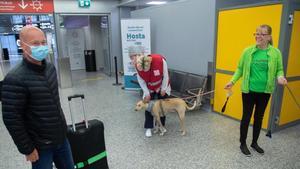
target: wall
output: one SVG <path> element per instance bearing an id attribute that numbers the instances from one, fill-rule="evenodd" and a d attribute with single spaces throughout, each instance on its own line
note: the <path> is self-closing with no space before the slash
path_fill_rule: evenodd
<path id="1" fill-rule="evenodd" d="M 179 1 L 160 6 L 147 8 L 134 11 L 131 14 L 132 18 L 151 18 L 151 34 L 152 44 L 151 42 L 152 53 L 158 53 L 162 54 L 166 57 L 169 67 L 170 68 L 190 72 L 192 73 L 206 75 L 208 67 L 207 68 L 208 62 L 213 61 L 215 18 L 215 0 L 188 0 L 184 1 Z"/>

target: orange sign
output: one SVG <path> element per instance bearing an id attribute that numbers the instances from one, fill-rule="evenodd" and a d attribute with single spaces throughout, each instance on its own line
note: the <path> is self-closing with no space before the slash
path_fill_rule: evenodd
<path id="1" fill-rule="evenodd" d="M 0 13 L 53 13 L 54 11 L 54 9 L 53 0 L 0 0 Z"/>

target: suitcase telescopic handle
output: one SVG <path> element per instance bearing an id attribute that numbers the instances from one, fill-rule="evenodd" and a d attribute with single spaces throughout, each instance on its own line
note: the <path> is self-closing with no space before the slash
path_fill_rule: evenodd
<path id="1" fill-rule="evenodd" d="M 80 98 L 83 99 L 85 98 L 83 94 L 76 94 L 74 95 L 68 96 L 68 101 L 70 101 L 74 98 L 82 97 Z"/>
<path id="2" fill-rule="evenodd" d="M 84 100 L 85 98 L 83 94 L 74 94 L 76 95 L 68 96 L 68 100 L 70 112 L 72 124 L 72 127 L 74 132 L 76 131 L 75 122 L 72 111 L 71 106 L 71 104 L 70 103 L 73 98 L 81 98 L 82 108 L 83 110 L 84 120 L 86 128 L 88 128 L 88 122 L 86 118 L 85 104 Z"/>

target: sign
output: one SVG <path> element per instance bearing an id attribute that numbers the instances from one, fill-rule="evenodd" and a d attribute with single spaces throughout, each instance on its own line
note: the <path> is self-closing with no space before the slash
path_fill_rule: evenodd
<path id="1" fill-rule="evenodd" d="M 78 3 L 79 7 L 84 8 L 89 8 L 91 3 L 90 0 L 78 0 Z"/>
<path id="2" fill-rule="evenodd" d="M 53 0 L 0 0 L 0 13 L 53 13 L 54 11 L 54 9 Z"/>
<path id="3" fill-rule="evenodd" d="M 124 72 L 124 84 L 125 89 L 129 89 L 134 90 L 139 89 L 139 86 L 131 82 L 132 80 L 137 81 L 136 74 L 137 73 L 135 67 L 132 63 L 129 57 L 129 49 L 133 47 L 136 48 L 142 49 L 144 54 L 146 54 L 146 55 L 151 53 L 151 49 L 150 28 L 150 19 L 122 19 L 121 22 L 121 27 L 122 49 L 123 62 Z"/>
<path id="4" fill-rule="evenodd" d="M 78 70 L 85 69 L 84 50 L 85 46 L 84 45 L 85 39 L 84 30 L 82 29 L 67 29 L 66 35 L 67 33 L 67 37 L 65 40 L 67 45 L 68 51 L 68 55 L 66 55 L 70 57 L 70 60 L 71 70 Z"/>

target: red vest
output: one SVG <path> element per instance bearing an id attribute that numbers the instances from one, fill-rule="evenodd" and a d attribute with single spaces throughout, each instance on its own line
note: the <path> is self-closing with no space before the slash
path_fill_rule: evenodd
<path id="1" fill-rule="evenodd" d="M 137 71 L 139 75 L 146 83 L 149 90 L 155 91 L 160 88 L 162 84 L 163 74 L 163 56 L 162 56 L 158 54 L 151 54 L 152 60 L 150 70 L 146 72 L 145 71 L 141 71 L 137 70 Z"/>

